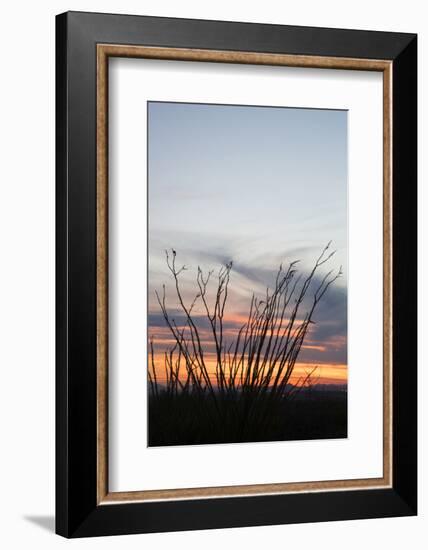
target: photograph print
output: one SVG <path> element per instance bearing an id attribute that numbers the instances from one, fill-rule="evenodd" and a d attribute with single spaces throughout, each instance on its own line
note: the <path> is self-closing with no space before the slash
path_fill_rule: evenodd
<path id="1" fill-rule="evenodd" d="M 161 102 L 148 101 L 148 366 L 148 447 L 347 438 L 347 225 L 347 110 Z"/>

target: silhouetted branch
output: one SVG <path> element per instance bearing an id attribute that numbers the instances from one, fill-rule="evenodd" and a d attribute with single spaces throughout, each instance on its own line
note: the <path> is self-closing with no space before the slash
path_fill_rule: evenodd
<path id="1" fill-rule="evenodd" d="M 198 265 L 196 283 L 198 290 L 188 306 L 185 302 L 180 283 L 180 275 L 188 269 L 185 265 L 177 267 L 175 250 L 166 253 L 166 263 L 174 281 L 176 296 L 185 320 L 184 326 L 179 327 L 167 312 L 165 284 L 161 296 L 156 290 L 156 297 L 166 325 L 175 343 L 164 355 L 164 367 L 166 382 L 165 391 L 171 395 L 186 392 L 201 396 L 210 396 L 219 417 L 223 419 L 222 404 L 232 402 L 241 418 L 241 436 L 249 422 L 264 423 L 276 401 L 293 396 L 310 380 L 315 369 L 290 390 L 290 381 L 318 305 L 331 285 L 343 274 L 341 268 L 336 272 L 330 270 L 320 279 L 316 277 L 320 267 L 324 266 L 335 254 L 329 242 L 316 260 L 311 270 L 305 277 L 297 272 L 298 261 L 291 262 L 285 270 L 280 264 L 272 291 L 268 289 L 262 300 L 252 295 L 247 319 L 240 328 L 235 339 L 230 342 L 225 341 L 224 320 L 228 297 L 232 262 L 222 266 L 217 275 L 213 296 L 213 302 L 210 307 L 208 295 L 214 272 L 209 270 L 206 276 Z M 194 310 L 199 303 L 202 307 L 209 325 L 215 356 L 215 372 L 210 374 L 201 333 Z M 155 397 L 159 396 L 159 384 L 155 366 L 154 341 L 150 341 L 151 367 L 149 377 L 150 390 Z M 264 398 L 263 413 L 254 418 L 252 412 L 255 402 Z M 302 313 L 303 305 L 310 296 L 310 306 Z"/>

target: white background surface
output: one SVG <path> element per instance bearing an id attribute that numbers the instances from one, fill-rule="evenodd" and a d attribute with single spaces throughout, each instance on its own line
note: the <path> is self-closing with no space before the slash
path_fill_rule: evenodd
<path id="1" fill-rule="evenodd" d="M 382 255 L 383 119 L 382 114 L 383 82 L 381 73 L 275 67 L 252 67 L 235 65 L 129 59 L 115 59 L 110 62 L 109 167 L 111 176 L 109 180 L 110 289 L 109 370 L 109 474 L 111 491 L 123 491 L 199 487 L 382 477 L 383 447 L 382 416 Z M 147 257 L 143 247 L 146 240 L 146 131 L 147 100 L 329 108 L 348 110 L 348 191 L 349 201 L 348 216 L 349 256 L 347 269 L 348 276 L 348 439 L 260 443 L 233 445 L 208 445 L 147 448 L 147 392 L 146 375 L 147 353 L 145 338 L 146 285 Z M 366 303 L 372 304 L 368 317 Z M 361 212 L 365 215 L 365 223 L 361 224 Z M 254 464 L 270 466 L 254 469 Z M 239 464 L 239 468 L 230 468 L 230 464 Z"/>
<path id="2" fill-rule="evenodd" d="M 296 525 L 67 541 L 53 535 L 54 489 L 54 49 L 54 15 L 68 9 L 230 20 L 413 32 L 421 32 L 419 46 L 419 84 L 425 91 L 428 23 L 422 1 L 410 0 L 406 3 L 381 0 L 376 3 L 367 0 L 351 3 L 309 0 L 303 3 L 225 1 L 207 2 L 163 0 L 139 2 L 126 0 L 77 2 L 60 0 L 56 2 L 11 2 L 4 5 L 0 22 L 0 38 L 2 46 L 0 120 L 1 157 L 0 168 L 0 363 L 2 375 L 0 387 L 0 431 L 1 435 L 0 474 L 0 545 L 7 549 L 36 548 L 50 549 L 68 546 L 75 548 L 169 548 L 180 549 L 245 547 L 300 548 L 356 549 L 380 546 L 389 549 L 426 548 L 427 516 L 427 484 L 425 471 L 420 472 L 420 516 L 415 518 Z M 426 108 L 420 105 L 420 212 L 427 209 L 426 194 L 422 188 L 426 173 L 423 153 L 426 149 Z M 420 399 L 420 463 L 426 462 L 426 404 Z M 427 376 L 420 368 L 420 397 L 427 393 Z M 420 316 L 428 307 L 420 290 Z M 423 281 L 425 256 L 420 259 L 420 280 Z M 419 332 L 422 352 L 424 327 L 421 322 Z M 421 234 L 419 245 L 421 253 L 425 240 Z M 421 352 L 420 364 L 425 363 Z M 421 231 L 424 223 L 420 215 Z"/>

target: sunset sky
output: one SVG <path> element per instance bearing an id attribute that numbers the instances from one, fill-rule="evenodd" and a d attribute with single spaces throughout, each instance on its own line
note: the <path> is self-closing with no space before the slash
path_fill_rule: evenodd
<path id="1" fill-rule="evenodd" d="M 165 248 L 177 251 L 177 265 L 185 264 L 188 270 L 182 274 L 183 295 L 189 304 L 194 296 L 197 268 L 218 270 L 223 265 L 233 259 L 229 296 L 225 315 L 226 340 L 231 341 L 246 318 L 252 294 L 262 296 L 273 283 L 280 264 L 300 260 L 299 269 L 307 273 L 326 244 L 331 241 L 336 254 L 319 272 L 320 278 L 330 269 L 342 267 L 343 275 L 328 291 L 319 305 L 295 370 L 296 377 L 318 364 L 317 375 L 321 383 L 347 383 L 347 112 L 330 110 L 188 104 L 148 102 L 149 261 L 148 311 L 149 335 L 155 339 L 156 362 L 161 361 L 161 354 L 172 342 L 154 294 L 165 284 L 167 289 L 167 303 L 178 324 L 183 319 L 173 292 L 173 281 L 165 263 Z M 195 314 L 199 320 L 206 352 L 213 353 L 213 343 L 201 309 L 195 308 Z"/>

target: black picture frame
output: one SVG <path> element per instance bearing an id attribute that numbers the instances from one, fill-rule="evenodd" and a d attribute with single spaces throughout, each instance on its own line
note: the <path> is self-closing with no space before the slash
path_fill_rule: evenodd
<path id="1" fill-rule="evenodd" d="M 417 511 L 417 279 L 417 35 L 409 34 L 166 18 L 71 12 L 56 17 L 56 400 L 56 533 L 66 537 L 77 537 L 356 519 L 415 515 Z M 96 100 L 96 47 L 99 43 L 163 47 L 340 57 L 392 61 L 392 276 L 392 325 L 393 479 L 391 488 L 329 491 L 252 496 L 140 502 L 97 504 L 97 470 L 96 271 L 96 206 L 97 137 Z"/>

